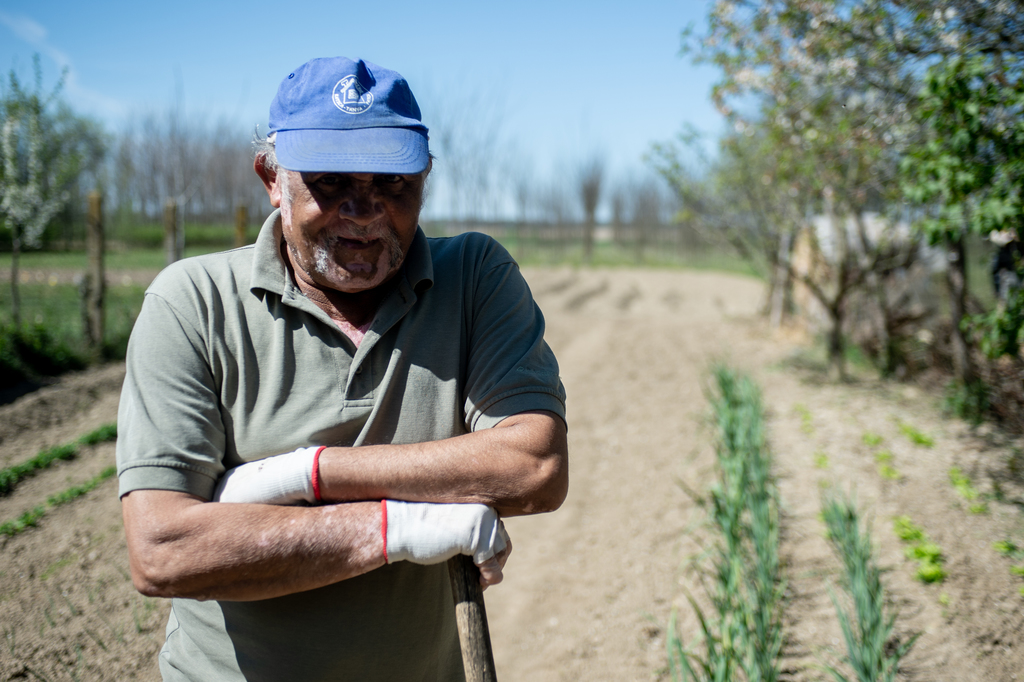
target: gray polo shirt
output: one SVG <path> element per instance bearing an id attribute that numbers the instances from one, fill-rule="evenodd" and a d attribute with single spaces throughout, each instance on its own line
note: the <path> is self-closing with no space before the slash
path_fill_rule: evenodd
<path id="1" fill-rule="evenodd" d="M 305 446 L 425 442 L 492 427 L 508 416 L 530 410 L 547 410 L 564 418 L 564 394 L 554 356 L 543 340 L 544 321 L 512 257 L 492 239 L 476 233 L 447 239 L 427 239 L 419 229 L 403 266 L 359 348 L 296 287 L 281 258 L 279 211 L 265 222 L 254 246 L 182 261 L 164 270 L 149 288 L 129 344 L 126 376 L 119 410 L 117 456 L 121 495 L 136 489 L 174 490 L 211 498 L 217 479 L 227 468 Z M 324 588 L 258 602 L 201 602 L 175 598 L 160 662 L 166 680 L 461 680 L 462 670 L 446 568 L 400 562 Z"/>

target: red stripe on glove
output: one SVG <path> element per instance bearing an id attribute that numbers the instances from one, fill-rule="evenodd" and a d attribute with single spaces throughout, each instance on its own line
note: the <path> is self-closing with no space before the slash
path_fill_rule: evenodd
<path id="1" fill-rule="evenodd" d="M 382 519 L 381 530 L 383 545 L 383 553 L 386 563 L 390 563 L 387 552 L 387 509 L 386 500 L 381 500 Z"/>
<path id="2" fill-rule="evenodd" d="M 314 456 L 312 471 L 312 485 L 315 498 L 317 502 L 322 502 L 319 469 L 319 460 L 321 453 L 325 450 L 327 446 L 319 447 Z"/>

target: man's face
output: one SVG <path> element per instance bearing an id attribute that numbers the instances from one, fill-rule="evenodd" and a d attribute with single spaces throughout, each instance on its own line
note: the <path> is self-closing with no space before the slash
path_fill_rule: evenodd
<path id="1" fill-rule="evenodd" d="M 369 290 L 382 284 L 394 275 L 404 260 L 414 238 L 421 206 L 426 172 L 416 175 L 345 173 L 301 173 L 280 169 L 270 188 L 271 202 L 282 209 L 283 234 L 296 275 L 317 287 L 352 293 Z"/>

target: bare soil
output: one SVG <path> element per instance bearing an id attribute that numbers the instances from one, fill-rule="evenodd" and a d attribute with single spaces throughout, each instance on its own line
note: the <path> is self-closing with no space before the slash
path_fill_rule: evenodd
<path id="1" fill-rule="evenodd" d="M 853 492 L 873 532 L 902 639 L 922 632 L 900 675 L 907 680 L 1012 680 L 1024 670 L 1024 583 L 991 545 L 1006 538 L 1024 545 L 1024 459 L 1020 444 L 987 427 L 975 430 L 942 414 L 935 390 L 877 381 L 867 372 L 847 384 L 830 384 L 803 337 L 769 331 L 757 313 L 763 291 L 755 280 L 714 273 L 613 270 L 534 269 L 526 272 L 548 321 L 547 339 L 558 355 L 569 398 L 572 479 L 569 497 L 558 513 L 508 521 L 516 546 L 502 585 L 487 591 L 487 607 L 500 680 L 666 680 L 665 630 L 671 611 L 677 608 L 685 638 L 697 633 L 686 595 L 702 593 L 694 559 L 708 540 L 703 514 L 682 487 L 703 490 L 713 477 L 713 434 L 706 423 L 708 367 L 719 360 L 751 373 L 763 388 L 783 505 L 783 553 L 787 565 L 785 680 L 826 680 L 821 664 L 838 662 L 844 650 L 828 587 L 838 585 L 838 567 L 821 532 L 820 494 L 830 486 Z M 0 680 L 158 680 L 155 656 L 161 643 L 168 604 L 136 594 L 130 582 L 115 481 L 110 479 L 88 495 L 49 512 L 35 528 L 0 543 Z M 0 466 L 8 466 L 114 420 L 123 366 L 111 365 L 72 376 L 0 408 Z M 0 522 L 44 502 L 47 496 L 90 478 L 113 462 L 113 444 L 101 444 L 30 478 L 0 500 Z M 907 514 L 943 548 L 949 577 L 941 584 L 922 585 L 892 530 L 892 517 Z M 959 466 L 989 498 L 987 514 L 971 514 L 948 480 L 951 466 Z M 913 444 L 900 429 L 904 423 L 935 439 L 932 448 Z M 877 451 L 889 450 L 898 480 L 880 476 Z M 864 433 L 882 436 L 878 446 L 864 444 Z"/>

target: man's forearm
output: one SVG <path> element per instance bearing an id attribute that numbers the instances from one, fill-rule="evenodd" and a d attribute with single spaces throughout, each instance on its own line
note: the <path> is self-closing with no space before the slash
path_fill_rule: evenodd
<path id="1" fill-rule="evenodd" d="M 439 441 L 402 445 L 379 445 L 354 448 L 326 448 L 319 458 L 318 476 L 324 502 L 341 502 L 387 498 L 423 502 L 450 503 L 481 503 L 493 507 L 504 517 L 555 510 L 564 499 L 567 489 L 567 453 L 564 425 L 558 417 L 544 413 L 526 413 L 509 417 L 494 428 Z"/>
<path id="2" fill-rule="evenodd" d="M 168 491 L 140 490 L 127 494 L 122 501 L 133 579 L 138 591 L 151 596 L 245 601 L 270 598 L 320 587 L 365 573 L 385 564 L 379 503 L 358 503 L 305 507 L 284 507 L 267 505 L 207 503 L 197 497 Z"/>

